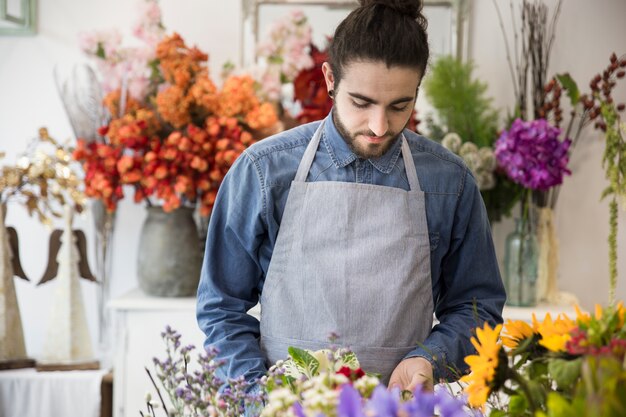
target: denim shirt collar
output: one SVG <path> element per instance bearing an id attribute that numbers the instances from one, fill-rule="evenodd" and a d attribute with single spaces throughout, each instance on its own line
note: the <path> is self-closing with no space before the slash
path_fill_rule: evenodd
<path id="1" fill-rule="evenodd" d="M 357 159 L 357 155 L 352 151 L 335 126 L 331 112 L 326 118 L 322 137 L 322 141 L 335 166 L 339 168 L 345 167 Z M 401 142 L 398 137 L 390 149 L 382 156 L 368 159 L 373 166 L 382 173 L 389 174 L 393 169 L 396 164 L 401 152 Z"/>

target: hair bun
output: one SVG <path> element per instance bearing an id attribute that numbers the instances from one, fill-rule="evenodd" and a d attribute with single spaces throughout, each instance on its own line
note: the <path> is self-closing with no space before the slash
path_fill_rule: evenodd
<path id="1" fill-rule="evenodd" d="M 421 12 L 423 5 L 423 0 L 358 0 L 362 7 L 366 7 L 371 5 L 378 4 L 391 8 L 398 12 L 398 13 L 410 16 L 413 19 L 423 19 Z"/>

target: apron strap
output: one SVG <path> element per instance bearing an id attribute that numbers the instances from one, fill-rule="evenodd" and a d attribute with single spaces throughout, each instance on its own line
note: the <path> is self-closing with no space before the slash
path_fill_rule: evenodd
<path id="1" fill-rule="evenodd" d="M 404 162 L 406 173 L 410 188 L 410 190 L 415 191 L 421 191 L 421 187 L 417 176 L 415 164 L 407 141 L 403 133 L 401 134 L 402 146 L 402 154 Z"/>
<path id="2" fill-rule="evenodd" d="M 309 144 L 306 149 L 298 168 L 294 181 L 301 182 L 305 182 L 309 172 L 317 150 L 319 146 L 321 136 L 325 123 L 325 119 L 317 129 Z"/>
<path id="3" fill-rule="evenodd" d="M 306 149 L 298 168 L 294 181 L 301 182 L 305 182 L 319 145 L 325 123 L 325 119 L 317 129 Z M 416 169 L 408 143 L 403 133 L 401 135 L 402 147 L 401 151 L 403 158 L 406 173 L 409 185 L 411 191 L 421 191 L 419 180 L 417 176 Z"/>

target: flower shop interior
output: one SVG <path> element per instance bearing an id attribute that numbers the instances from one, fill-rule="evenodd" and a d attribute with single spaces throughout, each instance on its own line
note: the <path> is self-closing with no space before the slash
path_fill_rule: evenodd
<path id="1" fill-rule="evenodd" d="M 161 377 L 166 367 L 152 358 L 166 358 L 167 325 L 181 334 L 181 343 L 202 348 L 205 338 L 196 321 L 196 293 L 210 214 L 221 180 L 245 147 L 283 130 L 326 117 L 331 107 L 321 70 L 335 26 L 359 4 L 351 0 L 9 0 L 0 2 L 0 334 L 0 417 L 61 416 L 235 416 L 237 411 L 187 406 Z M 431 56 L 408 128 L 438 142 L 463 159 L 475 176 L 488 212 L 495 250 L 508 297 L 502 319 L 526 323 L 543 350 L 553 351 L 539 321 L 549 313 L 555 324 L 573 323 L 562 336 L 569 342 L 615 312 L 614 333 L 607 341 L 626 340 L 622 300 L 626 300 L 626 122 L 624 108 L 626 100 L 626 0 L 424 0 Z M 499 386 L 493 375 L 468 395 L 472 406 L 478 392 L 490 397 L 499 393 L 512 400 L 487 405 L 494 415 L 575 415 L 560 400 L 590 399 L 582 381 L 586 362 L 582 360 L 569 380 L 549 365 L 540 376 L 573 386 L 571 396 L 533 398 L 518 376 Z M 612 381 L 626 385 L 625 344 L 610 344 L 624 362 Z M 260 415 L 320 415 L 310 410 L 283 411 L 267 406 Z M 526 326 L 507 330 L 517 343 L 504 345 L 518 353 Z M 540 152 L 525 142 L 538 131 L 545 146 Z M 601 415 L 626 415 L 625 402 Z M 472 343 L 486 347 L 490 333 L 485 330 Z M 372 416 L 333 409 L 322 415 Z M 532 177 L 519 172 L 542 166 Z M 437 415 L 451 415 L 440 402 Z M 570 350 L 566 359 L 585 357 Z M 592 345 L 577 342 L 578 353 Z M 164 221 L 163 216 L 175 214 L 181 218 Z M 477 411 L 465 405 L 465 416 Z M 249 313 L 259 317 L 258 305 Z M 178 71 L 182 61 L 189 71 Z"/>

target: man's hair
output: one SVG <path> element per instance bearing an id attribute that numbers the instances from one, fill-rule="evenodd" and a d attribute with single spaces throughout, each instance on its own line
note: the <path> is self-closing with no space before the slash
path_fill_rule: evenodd
<path id="1" fill-rule="evenodd" d="M 349 14 L 337 27 L 329 47 L 329 62 L 334 76 L 336 87 L 342 78 L 344 65 L 357 61 L 383 61 L 388 67 L 399 66 L 418 69 L 422 78 L 425 72 L 429 56 L 429 50 L 426 30 L 427 20 L 422 14 L 422 0 L 359 0 L 360 6 Z"/>

